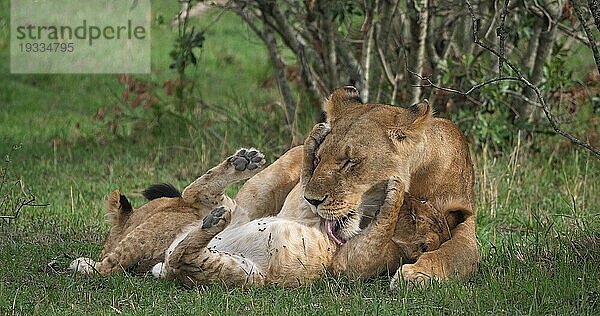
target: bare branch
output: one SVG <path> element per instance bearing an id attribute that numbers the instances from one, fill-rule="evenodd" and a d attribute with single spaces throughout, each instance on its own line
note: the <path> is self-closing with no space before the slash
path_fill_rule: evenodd
<path id="1" fill-rule="evenodd" d="M 9 182 L 14 182 L 9 179 L 9 166 L 11 162 L 10 155 L 6 155 L 4 167 L 0 168 L 0 194 L 1 198 L 0 208 L 0 212 L 6 212 L 7 215 L 0 215 L 0 220 L 5 220 L 10 221 L 18 218 L 22 209 L 26 207 L 42 207 L 50 205 L 48 204 L 35 204 L 36 199 L 35 195 L 27 191 L 24 182 L 20 179 L 15 181 L 12 185 L 17 186 L 18 193 L 14 192 L 14 187 L 6 186 Z M 19 147 L 13 145 L 12 151 L 16 151 Z M 5 188 L 9 192 L 3 192 Z"/>
<path id="2" fill-rule="evenodd" d="M 594 36 L 591 31 L 583 14 L 583 10 L 582 10 L 578 0 L 572 0 L 571 2 L 576 14 L 589 41 L 590 45 L 599 74 L 600 72 L 600 52 L 595 41 Z M 598 14 L 597 2 L 596 4 L 596 15 Z M 598 20 L 595 20 L 597 24 L 598 24 Z M 596 19 L 596 16 L 594 16 L 594 19 Z"/>
<path id="3" fill-rule="evenodd" d="M 600 33 L 600 2 L 597 0 L 588 0 L 588 6 L 592 14 L 597 29 Z"/>
<path id="4" fill-rule="evenodd" d="M 379 58 L 378 58 L 383 69 L 386 77 L 388 81 L 392 86 L 395 85 L 395 76 L 392 72 L 390 68 L 390 66 L 386 60 L 385 54 L 382 49 L 383 48 L 379 45 L 379 42 L 376 36 L 375 40 L 377 53 Z"/>
<path id="5" fill-rule="evenodd" d="M 590 43 L 588 39 L 584 37 L 579 34 L 577 34 L 577 31 L 572 29 L 569 27 L 561 23 L 558 23 L 557 26 L 559 30 L 571 37 L 577 40 L 587 46 L 590 47 Z"/>
<path id="6" fill-rule="evenodd" d="M 21 180 L 20 182 L 16 183 L 21 185 L 22 192 L 26 197 L 26 198 L 18 203 L 16 208 L 11 215 L 0 215 L 0 219 L 3 220 L 9 220 L 7 221 L 15 220 L 19 217 L 21 210 L 25 207 L 45 207 L 50 205 L 48 204 L 35 204 L 36 198 L 34 195 L 26 193 L 25 190 L 24 185 Z"/>
<path id="7" fill-rule="evenodd" d="M 503 76 L 503 61 L 505 54 L 505 44 L 506 38 L 505 27 L 506 17 L 508 13 L 509 1 L 511 0 L 504 0 L 504 6 L 501 12 L 500 17 L 500 26 L 496 29 L 496 33 L 499 38 L 499 52 L 501 57 L 498 58 L 498 76 L 501 77 Z"/>
<path id="8" fill-rule="evenodd" d="M 495 55 L 497 57 L 502 58 L 503 62 L 515 73 L 519 81 L 534 91 L 550 124 L 556 133 L 568 139 L 573 143 L 577 145 L 585 148 L 594 154 L 600 160 L 600 149 L 596 148 L 589 143 L 581 140 L 569 133 L 563 130 L 559 127 L 544 98 L 539 88 L 526 79 L 517 67 L 512 62 L 501 56 L 499 52 L 481 42 L 478 35 L 479 23 L 479 19 L 476 15 L 469 0 L 465 0 L 466 4 L 467 4 L 472 21 L 472 30 L 473 40 L 475 44 Z"/>

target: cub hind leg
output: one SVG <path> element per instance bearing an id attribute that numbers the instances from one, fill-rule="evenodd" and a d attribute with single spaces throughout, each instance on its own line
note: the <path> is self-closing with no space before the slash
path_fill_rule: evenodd
<path id="1" fill-rule="evenodd" d="M 264 275 L 254 263 L 242 256 L 219 251 L 207 247 L 210 240 L 227 226 L 231 219 L 231 211 L 225 207 L 221 206 L 212 210 L 210 214 L 206 216 L 201 225 L 197 225 L 179 240 L 175 240 L 172 246 L 167 251 L 164 270 L 167 278 L 178 278 L 185 286 L 194 286 L 215 281 L 220 281 L 237 286 L 243 286 L 255 284 L 259 285 L 264 283 Z M 152 272 L 156 275 L 161 266 L 157 266 Z"/>
<path id="2" fill-rule="evenodd" d="M 240 214 L 236 209 L 236 214 L 232 224 L 241 223 L 245 223 L 255 219 L 277 215 L 280 211 L 289 193 L 299 182 L 302 164 L 303 146 L 297 146 L 289 150 L 263 170 L 251 178 L 241 187 L 236 196 L 235 201 L 240 208 L 244 210 L 244 214 Z"/>
<path id="3" fill-rule="evenodd" d="M 264 155 L 259 151 L 253 148 L 247 149 L 243 148 L 238 150 L 235 154 L 229 157 L 216 166 L 212 168 L 185 188 L 183 191 L 182 196 L 185 202 L 194 207 L 204 206 L 210 209 L 223 204 L 225 197 L 224 192 L 227 186 L 236 182 L 247 179 L 258 173 L 260 169 L 265 163 Z"/>

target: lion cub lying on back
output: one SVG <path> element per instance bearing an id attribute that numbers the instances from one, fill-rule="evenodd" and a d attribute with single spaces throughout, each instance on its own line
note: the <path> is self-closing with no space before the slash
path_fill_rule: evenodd
<path id="1" fill-rule="evenodd" d="M 362 238 L 350 239 L 345 245 L 338 247 L 326 234 L 322 223 L 317 226 L 311 225 L 311 221 L 295 221 L 284 216 L 262 218 L 231 228 L 226 227 L 232 215 L 229 209 L 222 207 L 214 209 L 204 220 L 202 224 L 174 241 L 167 251 L 166 263 L 158 264 L 153 273 L 158 277 L 176 278 L 189 286 L 204 284 L 217 281 L 235 286 L 258 285 L 269 285 L 297 286 L 309 283 L 324 275 L 326 271 L 337 273 L 347 273 L 353 271 L 351 267 L 340 268 L 336 263 L 343 261 L 342 255 L 354 256 L 361 252 Z M 386 198 L 374 223 L 378 225 L 393 218 L 397 218 L 396 229 L 388 241 L 397 250 L 392 253 L 382 253 L 382 257 L 372 258 L 369 264 L 385 268 L 392 262 L 414 262 L 423 252 L 437 249 L 442 243 L 450 238 L 449 230 L 445 217 L 429 203 L 423 202 L 404 194 L 401 182 L 396 179 L 390 179 L 386 191 Z M 372 231 L 366 230 L 364 238 L 374 237 Z M 396 266 L 386 271 L 395 271 Z"/>
<path id="2" fill-rule="evenodd" d="M 156 263 L 164 261 L 165 251 L 178 234 L 184 231 L 187 226 L 194 222 L 200 221 L 216 207 L 224 205 L 230 208 L 235 208 L 235 202 L 223 193 L 226 187 L 235 182 L 249 178 L 257 173 L 265 162 L 263 154 L 254 149 L 241 149 L 207 172 L 185 188 L 182 194 L 171 185 L 163 184 L 151 186 L 142 194 L 150 201 L 139 208 L 134 209 L 126 197 L 116 190 L 111 193 L 107 200 L 106 211 L 111 227 L 100 256 L 100 261 L 96 262 L 89 258 L 78 258 L 71 263 L 70 269 L 87 274 L 97 272 L 101 274 L 107 274 L 124 270 L 139 273 L 148 272 Z"/>

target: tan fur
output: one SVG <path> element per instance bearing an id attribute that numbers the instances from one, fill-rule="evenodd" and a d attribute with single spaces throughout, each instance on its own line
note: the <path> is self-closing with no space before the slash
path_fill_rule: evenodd
<path id="1" fill-rule="evenodd" d="M 353 214 L 341 234 L 360 246 L 348 258 L 356 258 L 344 265 L 352 267 L 353 275 L 368 277 L 389 267 L 394 268 L 400 256 L 392 255 L 388 257 L 380 255 L 390 238 L 390 224 L 374 225 L 361 233 L 357 228 L 361 215 L 374 216 L 373 205 L 379 206 L 384 196 L 384 187 L 392 176 L 400 180 L 410 195 L 430 201 L 444 216 L 449 227 L 451 239 L 444 243 L 436 250 L 428 251 L 421 255 L 415 263 L 406 264 L 395 274 L 395 283 L 401 278 L 410 281 L 420 281 L 432 278 L 444 280 L 454 276 L 463 278 L 471 275 L 476 271 L 479 259 L 475 230 L 476 215 L 473 208 L 473 168 L 465 139 L 459 129 L 448 120 L 432 117 L 431 108 L 426 101 L 406 109 L 387 105 L 361 103 L 354 88 L 342 88 L 333 92 L 324 105 L 332 129 L 315 154 L 314 172 L 306 182 L 305 187 L 292 190 L 287 197 L 286 203 L 301 204 L 304 198 L 324 201 L 316 207 L 311 207 L 321 218 L 336 219 Z M 268 176 L 271 180 L 279 174 L 285 174 L 285 170 L 276 168 L 280 165 L 299 166 L 304 158 L 297 153 L 283 157 L 285 161 L 278 161 L 254 178 Z M 253 191 L 265 196 L 274 194 L 279 188 L 275 186 L 264 185 L 259 188 L 253 187 Z M 277 214 L 279 208 L 268 201 L 261 200 L 254 206 Z M 377 262 L 371 258 L 385 259 Z M 341 248 L 350 246 L 350 241 Z M 360 235 L 363 242 L 357 242 Z M 237 203 L 250 203 L 244 200 Z M 239 192 L 244 193 L 245 186 Z"/>
<path id="2" fill-rule="evenodd" d="M 472 212 L 472 187 L 473 170 L 465 142 L 459 130 L 449 121 L 433 118 L 428 104 L 424 102 L 407 109 L 383 105 L 361 104 L 353 87 L 335 90 L 325 103 L 331 130 L 326 125 L 318 124 L 307 139 L 303 147 L 294 149 L 248 181 L 239 192 L 235 203 L 222 195 L 224 186 L 231 182 L 219 172 L 208 172 L 205 181 L 198 180 L 185 190 L 177 208 L 198 210 L 204 215 L 223 196 L 224 212 L 214 213 L 215 224 L 209 219 L 215 209 L 200 223 L 176 227 L 167 233 L 154 231 L 161 240 L 173 241 L 166 252 L 165 270 L 168 277 L 177 278 L 188 284 L 200 284 L 217 281 L 239 286 L 251 284 L 278 284 L 291 286 L 308 283 L 320 277 L 327 268 L 364 277 L 397 268 L 400 260 L 417 259 L 414 264 L 405 264 L 395 277 L 415 281 L 431 278 L 445 279 L 455 275 L 466 277 L 475 271 L 478 260 L 475 236 L 475 216 Z M 110 251 L 102 251 L 109 258 L 116 253 L 101 270 L 113 271 L 117 265 L 124 266 L 141 258 L 122 260 L 118 254 L 136 248 L 155 228 L 145 229 L 143 223 L 134 225 L 114 225 L 118 242 L 108 242 Z M 407 212 L 420 213 L 419 208 L 407 206 L 403 209 L 399 194 L 405 191 L 411 196 L 428 199 L 439 213 L 425 211 L 421 227 L 418 219 L 412 223 L 415 233 L 403 237 L 406 222 L 400 214 Z M 340 231 L 341 236 L 349 240 L 339 248 L 325 233 L 323 219 L 337 219 L 348 217 Z M 447 224 L 452 239 L 443 243 L 445 231 L 434 228 L 441 223 Z M 359 225 L 365 216 L 374 216 L 373 222 L 362 232 Z M 148 214 L 163 214 L 170 206 L 149 207 Z M 428 251 L 422 254 L 414 249 L 424 243 L 429 243 Z M 165 217 L 156 217 L 156 228 L 168 221 Z M 306 199 L 324 201 L 316 206 L 310 205 Z M 154 248 L 164 251 L 167 247 L 160 244 Z M 132 233 L 139 230 L 142 237 Z"/>
<path id="3" fill-rule="evenodd" d="M 366 278 L 384 273 L 394 273 L 402 263 L 414 263 L 423 253 L 438 249 L 442 243 L 450 239 L 450 231 L 446 217 L 429 202 L 420 200 L 405 192 L 402 183 L 397 179 L 393 178 L 388 185 L 386 198 L 377 217 L 366 230 L 341 247 L 334 257 L 331 268 L 334 273 L 340 273 L 359 278 Z"/>
<path id="4" fill-rule="evenodd" d="M 132 215 L 128 218 L 112 225 L 111 230 L 100 255 L 100 262 L 93 267 L 100 273 L 105 274 L 127 270 L 133 270 L 133 272 L 145 272 L 155 264 L 164 259 L 164 251 L 179 231 L 188 224 L 196 220 L 200 220 L 204 215 L 202 211 L 188 206 L 179 198 L 160 198 L 149 202 L 140 208 L 134 210 Z M 119 200 L 119 191 L 114 191 L 109 196 L 108 201 Z M 117 213 L 121 209 L 108 206 L 107 210 Z"/>
<path id="5" fill-rule="evenodd" d="M 414 281 L 424 277 L 443 280 L 452 276 L 467 277 L 475 272 L 479 258 L 476 245 L 475 226 L 475 215 L 473 211 L 473 168 L 466 143 L 460 130 L 448 120 L 432 117 L 430 105 L 424 102 L 407 109 L 377 104 L 362 104 L 346 89 L 338 89 L 333 93 L 339 109 L 328 113 L 332 130 L 319 149 L 319 163 L 311 180 L 306 187 L 305 195 L 310 198 L 326 199 L 316 208 L 320 216 L 327 218 L 337 218 L 347 215 L 350 210 L 359 210 L 361 200 L 372 187 L 393 176 L 400 179 L 409 193 L 413 196 L 430 200 L 449 220 L 452 238 L 437 250 L 425 252 L 414 264 L 404 265 L 398 275 L 409 281 Z"/>
<path id="6" fill-rule="evenodd" d="M 329 239 L 323 230 L 321 218 L 313 213 L 304 199 L 289 199 L 290 193 L 284 203 L 263 198 L 276 195 L 263 194 L 262 189 L 275 186 L 289 192 L 300 192 L 301 185 L 291 186 L 298 181 L 298 175 L 287 172 L 293 160 L 288 158 L 299 154 L 314 155 L 314 151 L 304 151 L 300 148 L 289 153 L 247 182 L 238 195 L 238 207 L 232 214 L 246 206 L 252 211 L 244 210 L 247 221 L 239 220 L 227 225 L 229 213 L 225 212 L 225 224 L 214 229 L 206 225 L 194 229 L 181 240 L 176 240 L 169 248 L 165 261 L 167 278 L 176 278 L 188 285 L 195 285 L 213 282 L 222 282 L 234 286 L 274 284 L 285 286 L 296 286 L 313 282 L 324 274 L 337 248 Z M 317 148 L 319 139 L 325 136 L 323 130 L 315 129 L 306 142 L 304 148 Z M 283 209 L 275 216 L 259 217 L 266 214 L 273 214 L 280 204 Z M 246 198 L 259 196 L 258 201 L 240 200 L 240 196 Z M 264 209 L 255 208 L 270 202 L 270 208 Z"/>
<path id="7" fill-rule="evenodd" d="M 326 125 L 318 124 L 305 141 L 302 174 L 299 184 L 291 191 L 277 216 L 266 217 L 235 225 L 230 223 L 229 212 L 225 212 L 216 226 L 205 225 L 196 227 L 183 238 L 177 238 L 166 253 L 166 273 L 168 278 L 176 278 L 191 286 L 218 281 L 234 286 L 275 284 L 285 286 L 295 286 L 310 283 L 319 278 L 334 265 L 333 271 L 348 270 L 346 266 L 339 269 L 344 255 L 344 264 L 362 257 L 373 263 L 373 254 L 365 251 L 364 243 L 383 239 L 381 233 L 388 233 L 386 241 L 395 258 L 415 258 L 419 255 L 412 249 L 427 242 L 434 250 L 443 239 L 435 234 L 447 234 L 447 228 L 441 229 L 435 225 L 445 221 L 434 208 L 410 198 L 403 208 L 404 188 L 402 182 L 395 178 L 388 181 L 386 188 L 387 197 L 373 225 L 364 233 L 348 241 L 341 250 L 330 240 L 324 230 L 322 218 L 314 213 L 302 196 L 302 189 L 314 171 L 314 157 L 317 149 L 329 131 Z M 251 183 L 244 186 L 243 190 L 257 192 L 266 187 L 261 182 L 289 165 L 288 155 L 258 174 Z M 402 240 L 405 248 L 399 247 L 393 241 L 395 224 L 414 233 Z M 408 214 L 399 220 L 399 212 Z M 437 244 L 429 243 L 435 239 Z M 405 249 L 411 249 L 409 254 Z"/>
<path id="8" fill-rule="evenodd" d="M 229 184 L 248 178 L 257 173 L 259 169 L 238 171 L 228 158 L 192 183 L 182 192 L 182 197 L 168 198 L 158 198 L 147 203 L 139 208 L 130 211 L 124 210 L 120 202 L 121 195 L 118 190 L 111 193 L 107 200 L 106 211 L 111 227 L 100 255 L 100 261 L 96 263 L 92 260 L 85 258 L 76 259 L 71 265 L 72 269 L 85 273 L 97 272 L 101 274 L 107 274 L 127 270 L 140 273 L 149 271 L 155 264 L 164 261 L 165 251 L 177 235 L 185 231 L 187 226 L 202 219 L 214 208 L 220 205 L 225 205 L 231 208 L 235 208 L 235 202 L 223 194 Z M 257 165 L 265 164 L 260 153 L 260 161 Z M 242 209 L 238 214 L 242 217 L 246 217 Z"/>

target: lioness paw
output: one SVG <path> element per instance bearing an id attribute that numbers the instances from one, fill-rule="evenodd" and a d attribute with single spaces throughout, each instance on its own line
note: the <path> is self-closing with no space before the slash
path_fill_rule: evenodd
<path id="1" fill-rule="evenodd" d="M 394 176 L 389 179 L 387 184 L 386 191 L 386 195 L 384 203 L 382 208 L 382 212 L 385 210 L 394 212 L 398 210 L 401 206 L 404 200 L 404 185 L 399 178 Z"/>
<path id="2" fill-rule="evenodd" d="M 98 271 L 95 269 L 97 263 L 93 260 L 89 258 L 84 257 L 80 257 L 72 261 L 68 269 L 74 271 L 84 274 L 90 274 Z"/>
<path id="3" fill-rule="evenodd" d="M 220 206 L 212 210 L 203 220 L 201 228 L 204 229 L 208 229 L 214 227 L 223 228 L 230 222 L 231 216 L 231 212 L 228 208 L 224 206 Z"/>
<path id="4" fill-rule="evenodd" d="M 309 133 L 309 138 L 313 140 L 315 142 L 317 146 L 321 144 L 324 140 L 331 130 L 330 126 L 326 123 L 317 123 L 313 128 L 310 134 Z"/>
<path id="5" fill-rule="evenodd" d="M 266 161 L 262 153 L 256 149 L 252 148 L 249 149 L 241 148 L 232 156 L 228 158 L 228 161 L 237 171 L 254 170 L 264 165 Z"/>
<path id="6" fill-rule="evenodd" d="M 409 288 L 416 286 L 422 286 L 426 284 L 431 282 L 432 278 L 431 276 L 424 272 L 419 270 L 414 264 L 406 264 L 398 269 L 391 281 L 390 286 L 390 290 L 395 290 L 399 285 L 402 281 L 406 282 Z"/>

